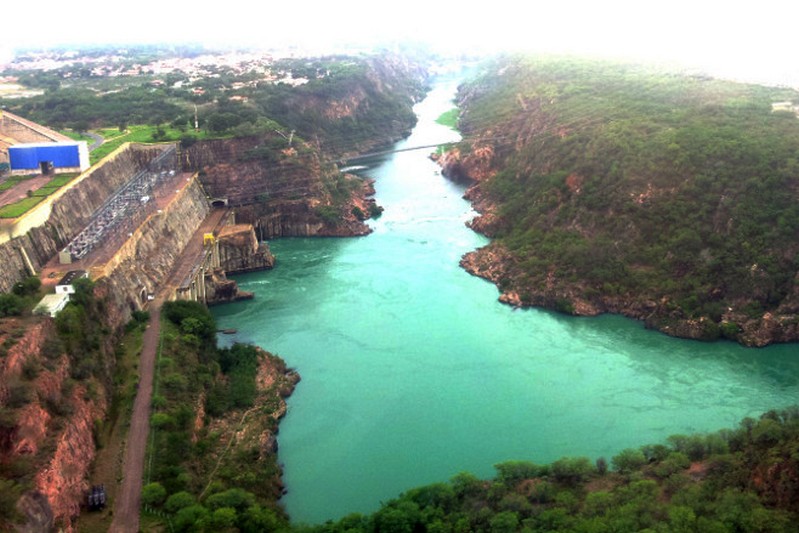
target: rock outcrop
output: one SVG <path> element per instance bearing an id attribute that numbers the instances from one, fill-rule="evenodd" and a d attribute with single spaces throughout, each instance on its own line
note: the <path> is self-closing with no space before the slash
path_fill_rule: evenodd
<path id="1" fill-rule="evenodd" d="M 182 163 L 185 170 L 197 173 L 210 200 L 236 208 L 237 221 L 253 225 L 259 239 L 295 236 L 355 236 L 369 233 L 369 228 L 353 214 L 353 209 L 374 190 L 354 176 L 342 175 L 334 165 L 323 162 L 318 153 L 308 147 L 278 150 L 273 143 L 286 140 L 266 137 L 252 137 L 198 142 L 181 152 Z"/>
<path id="2" fill-rule="evenodd" d="M 229 274 L 242 273 L 273 268 L 275 260 L 267 245 L 257 239 L 253 226 L 249 224 L 237 224 L 223 227 L 217 236 L 217 240 L 219 248 L 220 264 L 222 270 Z"/>
<path id="3" fill-rule="evenodd" d="M 17 503 L 17 509 L 24 518 L 17 526 L 21 531 L 49 531 L 56 523 L 70 531 L 89 485 L 87 479 L 96 451 L 94 436 L 95 421 L 105 418 L 107 405 L 102 387 L 95 381 L 77 381 L 71 379 L 69 358 L 54 343 L 55 333 L 52 320 L 46 317 L 28 325 L 0 363 L 0 404 L 6 416 L 0 428 L 0 462 L 5 464 L 18 463 L 29 466 L 35 473 L 29 488 Z M 0 337 L 4 344 L 20 330 L 21 324 L 11 321 L 3 324 L 6 331 Z"/>

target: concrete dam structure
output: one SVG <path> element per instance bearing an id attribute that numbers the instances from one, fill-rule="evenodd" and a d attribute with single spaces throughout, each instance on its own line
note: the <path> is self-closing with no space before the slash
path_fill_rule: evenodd
<path id="1" fill-rule="evenodd" d="M 192 299 L 208 303 L 237 298 L 236 283 L 226 279 L 226 271 L 245 271 L 272 267 L 273 259 L 266 246 L 257 241 L 251 226 L 240 226 L 220 231 L 235 222 L 234 213 L 226 207 L 213 208 L 196 174 L 184 172 L 180 169 L 177 144 L 155 145 L 127 144 L 20 218 L 0 222 L 0 261 L 5 267 L 0 273 L 0 291 L 6 292 L 28 275 L 40 275 L 45 283 L 59 279 L 65 271 L 77 269 L 86 270 L 92 279 L 107 287 L 107 296 L 114 302 L 115 324 L 125 323 L 132 311 L 143 308 L 159 291 L 164 299 Z"/>

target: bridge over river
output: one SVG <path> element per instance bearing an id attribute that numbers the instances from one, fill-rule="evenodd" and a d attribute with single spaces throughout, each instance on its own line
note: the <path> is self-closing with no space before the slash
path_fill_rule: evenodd
<path id="1" fill-rule="evenodd" d="M 416 150 L 436 148 L 443 146 L 448 146 L 458 143 L 454 141 L 450 142 L 422 145 L 396 149 L 391 149 L 366 153 L 351 157 L 337 160 L 336 163 L 340 164 L 344 164 L 379 156 L 402 152 L 414 151 Z"/>

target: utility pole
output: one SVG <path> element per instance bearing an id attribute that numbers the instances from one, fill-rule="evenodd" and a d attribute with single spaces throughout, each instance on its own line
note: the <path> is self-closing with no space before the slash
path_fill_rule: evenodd
<path id="1" fill-rule="evenodd" d="M 199 131 L 198 114 L 198 109 L 196 104 L 194 104 L 194 110 L 195 114 L 194 119 L 194 123 L 195 131 Z"/>

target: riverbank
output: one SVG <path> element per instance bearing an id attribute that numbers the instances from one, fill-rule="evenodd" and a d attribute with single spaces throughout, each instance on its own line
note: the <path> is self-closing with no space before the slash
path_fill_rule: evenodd
<path id="1" fill-rule="evenodd" d="M 288 401 L 288 413 L 280 424 L 279 455 L 288 492 L 281 500 L 294 523 L 321 523 L 353 513 L 369 513 L 400 493 L 468 471 L 483 479 L 494 475 L 491 465 L 514 459 L 528 459 L 542 465 L 564 456 L 612 457 L 625 448 L 663 440 L 673 434 L 712 431 L 792 402 L 798 393 L 799 362 L 789 345 L 767 347 L 753 359 L 751 351 L 731 343 L 695 343 L 660 335 L 622 317 L 608 314 L 589 319 L 499 304 L 495 285 L 468 274 L 458 264 L 462 255 L 489 244 L 488 239 L 465 226 L 476 214 L 463 196 L 467 187 L 444 178 L 426 151 L 408 151 L 365 162 L 359 173 L 375 180 L 376 197 L 385 210 L 368 237 L 349 239 L 280 238 L 269 243 L 278 260 L 274 270 L 235 277 L 241 289 L 256 293 L 253 301 L 213 308 L 219 328 L 234 327 L 239 331 L 222 342 L 250 342 L 270 349 L 304 377 Z M 434 122 L 450 105 L 456 86 L 438 86 L 418 108 L 419 122 L 411 137 L 396 146 L 401 148 L 453 141 L 458 134 Z"/>

